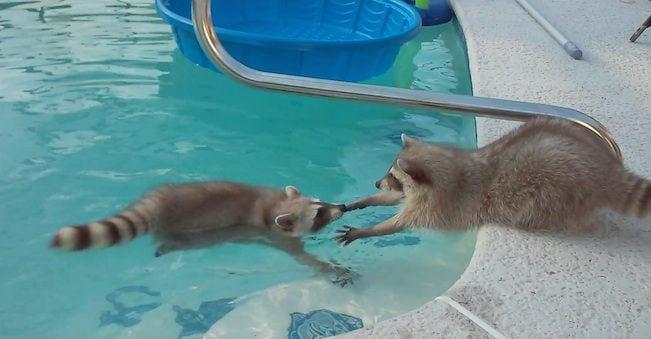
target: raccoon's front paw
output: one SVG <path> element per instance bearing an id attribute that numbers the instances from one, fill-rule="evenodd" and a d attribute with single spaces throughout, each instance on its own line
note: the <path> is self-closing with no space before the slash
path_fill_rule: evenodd
<path id="1" fill-rule="evenodd" d="M 360 209 L 359 205 L 353 202 L 349 203 L 351 204 L 345 204 L 344 207 L 344 211 L 348 212 Z M 361 208 L 363 208 L 362 206 Z"/>
<path id="2" fill-rule="evenodd" d="M 345 212 L 348 212 L 360 209 L 363 209 L 367 207 L 366 205 L 361 204 L 358 202 L 351 202 L 353 203 L 343 205 L 345 206 Z"/>
<path id="3" fill-rule="evenodd" d="M 363 230 L 361 229 L 349 226 L 345 226 L 335 232 L 339 233 L 335 236 L 335 240 L 339 243 L 344 245 L 344 246 L 348 245 L 357 239 L 363 237 Z"/>
<path id="4" fill-rule="evenodd" d="M 360 275 L 347 268 L 335 267 L 334 270 L 335 277 L 332 279 L 332 283 L 341 286 L 339 287 L 344 287 L 348 285 L 354 285 L 354 279 L 357 279 Z"/>

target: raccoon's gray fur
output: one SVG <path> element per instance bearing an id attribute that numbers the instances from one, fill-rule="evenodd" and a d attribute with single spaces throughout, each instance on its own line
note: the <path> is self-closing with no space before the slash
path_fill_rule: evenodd
<path id="1" fill-rule="evenodd" d="M 111 246 L 127 242 L 141 235 L 150 234 L 160 243 L 156 256 L 177 250 L 202 247 L 224 242 L 258 242 L 281 249 L 292 255 L 300 262 L 314 267 L 320 271 L 337 271 L 336 267 L 329 263 L 322 262 L 312 255 L 304 251 L 300 236 L 317 231 L 343 215 L 344 206 L 325 203 L 313 198 L 305 197 L 293 186 L 288 186 L 283 190 L 251 186 L 234 182 L 212 181 L 163 186 L 147 194 L 124 210 L 109 218 L 91 223 L 61 228 L 52 238 L 51 247 L 69 251 L 77 251 Z"/>
<path id="2" fill-rule="evenodd" d="M 357 228 L 347 227 L 339 231 L 338 241 L 348 244 L 356 239 L 393 233 L 407 227 L 420 227 L 456 230 L 492 223 L 528 230 L 559 228 L 581 230 L 591 227 L 596 211 L 605 208 L 642 218 L 648 218 L 651 213 L 651 182 L 629 171 L 604 145 L 600 140 L 572 122 L 551 118 L 541 118 L 528 122 L 496 141 L 477 150 L 469 150 L 435 146 L 403 135 L 403 148 L 385 176 L 375 184 L 382 192 L 348 205 L 348 211 L 373 205 L 394 205 L 402 203 L 399 214 L 371 228 Z"/>

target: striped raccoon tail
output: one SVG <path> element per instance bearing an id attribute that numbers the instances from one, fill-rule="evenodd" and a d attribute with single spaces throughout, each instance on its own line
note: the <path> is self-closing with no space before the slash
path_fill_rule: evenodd
<path id="1" fill-rule="evenodd" d="M 150 232 L 158 210 L 156 200 L 151 198 L 144 198 L 143 200 L 110 218 L 86 224 L 66 227 L 62 228 L 55 234 L 50 243 L 50 248 L 56 248 L 67 251 L 79 251 L 94 248 L 103 248 L 130 241 L 137 237 Z"/>
<path id="2" fill-rule="evenodd" d="M 633 215 L 639 218 L 644 219 L 651 218 L 651 181 L 633 174 L 629 174 L 624 185 L 625 191 L 625 198 L 620 201 L 620 211 L 625 214 Z"/>

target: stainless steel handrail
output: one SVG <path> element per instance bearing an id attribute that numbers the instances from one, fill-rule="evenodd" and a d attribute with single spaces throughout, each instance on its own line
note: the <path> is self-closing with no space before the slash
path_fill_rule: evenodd
<path id="1" fill-rule="evenodd" d="M 244 65 L 232 57 L 225 49 L 219 40 L 212 24 L 211 0 L 192 0 L 192 18 L 196 35 L 205 53 L 214 65 L 235 79 L 255 87 L 325 97 L 339 98 L 410 106 L 505 120 L 525 121 L 532 118 L 543 116 L 563 118 L 579 124 L 598 136 L 620 160 L 622 156 L 618 145 L 605 127 L 595 119 L 577 110 L 555 106 L 499 99 L 439 93 L 327 80 L 257 71 Z"/>

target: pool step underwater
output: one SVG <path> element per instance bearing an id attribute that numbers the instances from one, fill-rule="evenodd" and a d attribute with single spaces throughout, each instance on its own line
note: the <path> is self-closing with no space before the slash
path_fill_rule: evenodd
<path id="1" fill-rule="evenodd" d="M 105 299 L 111 306 L 99 315 L 100 327 L 113 326 L 132 328 L 139 325 L 146 314 L 158 309 L 163 309 L 165 313 L 173 312 L 174 321 L 179 327 L 178 338 L 205 335 L 214 324 L 244 303 L 257 296 L 258 294 L 249 297 L 239 298 L 225 298 L 202 302 L 196 310 L 189 306 L 182 306 L 174 304 L 165 305 L 162 293 L 141 285 L 119 287 L 106 295 Z M 285 327 L 282 336 L 292 339 L 308 339 L 328 337 L 341 334 L 362 328 L 364 323 L 360 318 L 326 309 L 317 309 L 305 312 L 288 312 L 284 315 L 285 321 L 279 323 L 279 328 Z M 246 327 L 244 323 L 239 325 Z"/>

